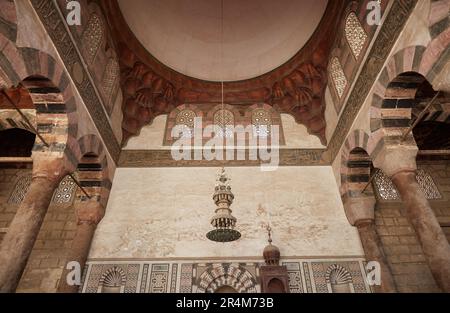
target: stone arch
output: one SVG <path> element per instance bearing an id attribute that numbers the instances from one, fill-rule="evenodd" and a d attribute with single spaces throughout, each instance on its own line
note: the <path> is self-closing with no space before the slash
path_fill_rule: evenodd
<path id="1" fill-rule="evenodd" d="M 397 79 L 403 75 L 401 74 L 410 73 L 415 73 L 421 76 L 431 84 L 437 73 L 436 69 L 442 61 L 439 55 L 432 55 L 430 51 L 434 49 L 431 44 L 427 47 L 421 46 L 414 46 L 408 47 L 398 52 L 388 60 L 387 64 L 382 71 L 378 80 L 375 84 L 375 92 L 373 96 L 370 114 L 370 121 L 372 133 L 377 131 L 383 127 L 383 114 L 382 110 L 385 103 L 385 99 L 388 97 L 390 92 L 389 87 L 396 83 L 402 83 Z M 442 56 L 446 58 L 446 61 L 450 60 L 450 56 Z M 414 93 L 414 85 L 409 89 Z M 402 98 L 411 99 L 410 96 Z"/>
<path id="2" fill-rule="evenodd" d="M 2 9 L 0 12 L 0 18 L 2 21 L 2 28 L 1 32 L 9 41 L 15 42 L 17 38 L 17 16 L 15 2 L 12 0 L 0 0 Z"/>
<path id="3" fill-rule="evenodd" d="M 348 137 L 341 153 L 341 173 L 340 171 L 341 181 L 340 192 L 345 214 L 350 224 L 354 226 L 358 220 L 374 218 L 373 206 L 368 204 L 375 202 L 374 192 L 372 186 L 368 185 L 372 171 L 372 159 L 370 155 L 372 144 L 370 136 L 362 130 L 357 129 L 353 131 Z M 364 203 L 368 205 L 358 206 L 353 205 L 355 201 L 359 203 Z"/>
<path id="4" fill-rule="evenodd" d="M 90 195 L 95 197 L 105 208 L 107 203 L 112 185 L 109 175 L 109 171 L 107 158 L 103 144 L 97 136 L 92 134 L 81 137 L 78 141 L 78 144 L 76 154 L 79 175 L 86 177 L 84 178 L 80 177 L 80 184 L 91 193 Z M 79 190 L 76 197 L 83 201 L 87 200 L 84 194 Z"/>
<path id="5" fill-rule="evenodd" d="M 0 92 L 0 131 L 15 128 L 23 129 L 32 133 L 33 131 L 33 127 L 36 128 L 36 109 L 30 96 L 28 92 L 25 88 L 11 88 L 7 89 L 4 89 L 4 91 L 9 98 L 13 101 L 15 105 L 21 109 L 22 113 L 28 120 L 31 123 L 32 127 L 26 123 L 24 119 L 21 115 L 7 100 L 4 94 Z"/>
<path id="6" fill-rule="evenodd" d="M 447 29 L 441 25 L 448 25 L 448 20 L 446 23 L 445 19 L 450 20 L 450 0 L 442 0 L 438 1 L 431 1 L 430 13 L 428 18 L 430 34 L 432 38 L 436 38 Z"/>
<path id="7" fill-rule="evenodd" d="M 430 13 L 428 19 L 428 27 L 431 39 L 427 49 L 424 53 L 423 59 L 424 61 L 421 70 L 427 74 L 426 77 L 431 83 L 434 83 L 434 79 L 449 62 L 450 60 L 450 55 L 449 51 L 450 47 L 450 0 L 441 0 L 439 1 L 431 1 L 430 6 Z M 446 89 L 449 90 L 450 86 L 447 81 Z"/>
<path id="8" fill-rule="evenodd" d="M 257 284 L 255 279 L 249 271 L 237 264 L 232 264 L 228 265 L 216 264 L 217 265 L 212 265 L 202 273 L 199 279 L 197 292 L 202 293 L 213 293 L 220 288 L 224 286 L 230 286 L 240 293 L 257 293 Z"/>
<path id="9" fill-rule="evenodd" d="M 427 81 L 431 84 L 436 74 L 436 67 L 442 60 L 438 54 L 429 54 L 432 48 L 429 44 L 428 47 L 422 46 L 411 46 L 399 51 L 389 59 L 375 84 L 375 91 L 373 95 L 370 111 L 371 140 L 376 144 L 371 155 L 372 159 L 376 159 L 378 152 L 382 150 L 386 143 L 386 140 L 393 141 L 398 141 L 401 135 L 401 128 L 406 130 L 412 118 L 412 109 L 414 106 L 413 100 L 419 87 L 423 82 Z"/>
<path id="10" fill-rule="evenodd" d="M 2 64 L 2 70 L 7 76 L 13 86 L 21 86 L 27 89 L 34 105 L 36 112 L 36 127 L 51 146 L 47 149 L 54 153 L 58 153 L 65 157 L 65 167 L 70 171 L 76 167 L 76 162 L 73 149 L 77 142 L 76 138 L 78 130 L 78 119 L 75 100 L 69 78 L 64 69 L 53 57 L 41 51 L 31 48 L 18 48 L 11 42 L 6 40 L 0 36 L 0 43 L 6 45 L 0 54 L 0 64 Z M 41 151 L 44 147 L 43 143 L 37 140 L 34 149 L 35 152 Z"/>
<path id="11" fill-rule="evenodd" d="M 363 187 L 362 185 L 366 184 L 369 180 L 371 165 L 372 162 L 369 155 L 370 147 L 370 136 L 364 131 L 359 129 L 354 131 L 348 136 L 341 154 L 341 197 L 343 198 L 359 195 Z M 370 189 L 367 189 L 368 193 L 370 194 Z"/>

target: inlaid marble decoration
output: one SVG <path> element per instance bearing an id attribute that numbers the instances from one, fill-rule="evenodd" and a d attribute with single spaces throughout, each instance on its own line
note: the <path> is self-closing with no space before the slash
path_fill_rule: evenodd
<path id="1" fill-rule="evenodd" d="M 62 204 L 69 203 L 73 200 L 77 187 L 76 183 L 68 176 L 66 176 L 60 183 L 58 187 L 54 193 L 53 200 L 54 203 L 58 204 Z"/>
<path id="2" fill-rule="evenodd" d="M 197 262 L 193 260 L 179 261 L 158 261 L 92 260 L 87 263 L 86 276 L 81 287 L 82 293 L 102 293 L 106 292 L 127 293 L 213 293 L 221 287 L 228 286 L 233 288 L 240 293 L 261 293 L 259 268 L 265 264 L 260 260 L 236 261 L 231 260 L 221 261 L 214 260 Z M 290 293 L 336 293 L 340 292 L 359 293 L 368 293 L 372 292 L 365 279 L 364 258 L 340 258 L 334 259 L 330 257 L 325 259 L 311 259 L 303 258 L 282 260 L 282 264 L 288 268 Z M 178 276 L 178 268 L 181 272 Z"/>
<path id="3" fill-rule="evenodd" d="M 23 200 L 30 186 L 32 177 L 30 173 L 26 175 L 20 176 L 17 181 L 8 201 L 8 204 L 20 204 Z"/>

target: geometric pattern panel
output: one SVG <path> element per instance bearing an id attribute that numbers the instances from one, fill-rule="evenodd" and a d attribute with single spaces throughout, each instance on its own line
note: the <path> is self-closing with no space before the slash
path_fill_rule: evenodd
<path id="1" fill-rule="evenodd" d="M 367 39 L 367 36 L 358 18 L 354 12 L 351 12 L 348 16 L 346 21 L 345 28 L 345 35 L 348 43 L 356 59 L 359 57 L 362 50 Z"/>
<path id="2" fill-rule="evenodd" d="M 64 204 L 71 203 L 74 197 L 75 193 L 77 189 L 77 185 L 76 184 L 70 176 L 66 176 L 60 183 L 57 189 L 55 190 L 53 198 L 53 203 L 60 204 Z"/>
<path id="3" fill-rule="evenodd" d="M 99 49 L 103 39 L 104 33 L 102 19 L 95 13 L 91 15 L 91 16 L 84 32 L 82 41 L 86 48 L 85 50 L 86 54 L 86 60 L 89 65 L 92 64 L 95 59 L 98 49 Z"/>
<path id="4" fill-rule="evenodd" d="M 181 293 L 190 293 L 192 292 L 193 272 L 193 264 L 181 264 L 181 270 L 180 287 L 179 289 Z"/>
<path id="5" fill-rule="evenodd" d="M 255 109 L 252 113 L 252 124 L 254 128 L 254 136 L 265 137 L 271 136 L 270 135 L 270 130 L 272 125 L 272 121 L 271 114 L 268 110 L 262 109 Z"/>
<path id="6" fill-rule="evenodd" d="M 398 191 L 392 181 L 388 176 L 384 174 L 382 170 L 377 170 L 374 177 L 374 185 L 378 195 L 379 196 L 381 200 L 399 200 L 400 196 Z"/>
<path id="7" fill-rule="evenodd" d="M 196 114 L 193 110 L 185 109 L 177 114 L 176 119 L 176 124 L 179 125 L 184 125 L 189 128 L 192 129 L 194 128 L 194 120 L 196 116 Z"/>
<path id="8" fill-rule="evenodd" d="M 286 267 L 288 272 L 289 280 L 289 288 L 291 293 L 304 293 L 302 278 L 302 274 L 300 268 L 300 263 L 296 262 L 286 262 L 281 265 L 287 266 Z"/>
<path id="9" fill-rule="evenodd" d="M 111 97 L 113 90 L 116 81 L 119 76 L 119 65 L 117 61 L 113 58 L 110 58 L 106 66 L 103 77 L 102 85 L 104 92 L 105 96 L 107 97 L 108 101 L 112 101 Z"/>
<path id="10" fill-rule="evenodd" d="M 334 56 L 331 60 L 330 65 L 330 71 L 332 80 L 339 98 L 341 98 L 343 95 L 348 82 L 341 64 L 338 58 Z"/>
<path id="11" fill-rule="evenodd" d="M 367 285 L 365 279 L 365 274 L 363 275 L 360 262 L 352 261 L 337 261 L 332 262 L 312 262 L 311 265 L 315 283 L 316 291 L 318 293 L 331 293 L 336 292 L 334 288 L 335 283 L 340 283 L 333 279 L 336 269 L 340 270 L 345 278 L 341 283 L 347 285 L 347 292 L 356 293 L 366 293 L 370 292 L 370 288 Z"/>
<path id="12" fill-rule="evenodd" d="M 27 174 L 20 177 L 17 181 L 12 193 L 11 194 L 8 201 L 8 204 L 20 204 L 23 200 L 30 186 L 32 177 L 31 174 Z"/>
<path id="13" fill-rule="evenodd" d="M 234 116 L 233 112 L 230 111 L 225 109 L 221 109 L 216 112 L 213 119 L 214 121 L 214 125 L 216 125 L 222 129 L 227 127 L 228 126 L 234 126 L 235 122 L 234 120 Z"/>
<path id="14" fill-rule="evenodd" d="M 153 264 L 152 266 L 152 270 L 150 280 L 150 287 L 149 292 L 152 293 L 166 293 L 168 289 L 167 288 L 169 280 L 169 264 Z"/>
<path id="15" fill-rule="evenodd" d="M 416 178 L 421 188 L 425 195 L 428 200 L 435 200 L 442 199 L 442 196 L 434 181 L 432 177 L 429 173 L 422 169 L 418 169 Z"/>
<path id="16" fill-rule="evenodd" d="M 115 268 L 120 269 L 125 282 L 119 292 L 131 293 L 212 293 L 224 287 L 231 288 L 240 293 L 261 293 L 259 270 L 265 264 L 258 260 L 252 260 L 233 262 L 217 262 L 207 263 L 187 261 L 177 261 L 169 260 L 160 262 L 140 260 L 133 261 L 109 260 L 96 260 L 87 262 L 86 277 L 81 288 L 82 293 L 99 293 L 104 292 L 104 277 Z M 286 266 L 289 278 L 290 293 L 330 293 L 337 292 L 368 293 L 372 292 L 365 279 L 366 275 L 364 268 L 365 260 L 361 258 L 343 258 L 335 259 L 330 257 L 323 259 L 284 259 L 282 265 Z"/>

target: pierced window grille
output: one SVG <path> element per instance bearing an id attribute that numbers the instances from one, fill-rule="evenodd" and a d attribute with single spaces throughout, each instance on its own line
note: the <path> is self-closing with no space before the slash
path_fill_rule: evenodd
<path id="1" fill-rule="evenodd" d="M 20 204 L 23 200 L 30 186 L 32 178 L 31 174 L 27 174 L 29 175 L 24 175 L 20 177 L 17 181 L 8 201 L 8 204 Z"/>
<path id="2" fill-rule="evenodd" d="M 192 110 L 186 109 L 179 112 L 176 117 L 176 125 L 181 126 L 183 126 L 183 136 L 185 137 L 192 138 L 195 124 L 196 113 Z"/>
<path id="3" fill-rule="evenodd" d="M 266 138 L 270 136 L 270 133 L 272 124 L 272 120 L 270 112 L 264 109 L 257 109 L 253 111 L 252 116 L 252 120 L 253 130 L 254 136 L 259 137 Z"/>
<path id="4" fill-rule="evenodd" d="M 345 27 L 345 35 L 348 43 L 356 59 L 358 59 L 362 51 L 368 37 L 363 28 L 358 18 L 354 12 L 351 12 L 347 17 Z"/>
<path id="5" fill-rule="evenodd" d="M 104 35 L 104 30 L 103 23 L 101 19 L 98 15 L 94 13 L 90 18 L 87 25 L 82 37 L 82 43 L 85 44 L 86 54 L 86 60 L 88 64 L 92 64 L 94 61 L 103 39 Z"/>
<path id="6" fill-rule="evenodd" d="M 339 98 L 341 98 L 343 95 L 348 82 L 341 64 L 337 57 L 333 57 L 331 60 L 330 67 L 330 72 L 332 80 Z"/>

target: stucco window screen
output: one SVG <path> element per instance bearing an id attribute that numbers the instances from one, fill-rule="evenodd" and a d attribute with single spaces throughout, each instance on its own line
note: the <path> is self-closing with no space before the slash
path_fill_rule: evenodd
<path id="1" fill-rule="evenodd" d="M 193 134 L 195 123 L 196 113 L 192 110 L 187 109 L 180 111 L 176 116 L 176 125 L 179 126 L 183 126 L 183 136 L 191 138 Z"/>
<path id="2" fill-rule="evenodd" d="M 270 112 L 264 109 L 255 109 L 252 113 L 252 120 L 253 130 L 254 136 L 258 137 L 262 137 L 265 138 L 270 136 L 270 133 L 272 124 L 272 120 Z"/>
<path id="3" fill-rule="evenodd" d="M 345 25 L 345 33 L 346 39 L 356 59 L 358 59 L 368 38 L 358 18 L 354 12 L 351 12 L 347 17 Z"/>
<path id="4" fill-rule="evenodd" d="M 90 17 L 87 25 L 82 37 L 82 42 L 85 46 L 86 62 L 91 65 L 94 61 L 103 39 L 104 35 L 104 28 L 102 20 L 97 14 L 93 13 Z"/>
<path id="5" fill-rule="evenodd" d="M 345 89 L 347 86 L 348 82 L 341 64 L 338 58 L 334 56 L 331 60 L 330 65 L 330 72 L 331 78 L 337 93 L 340 99 L 343 96 Z"/>

